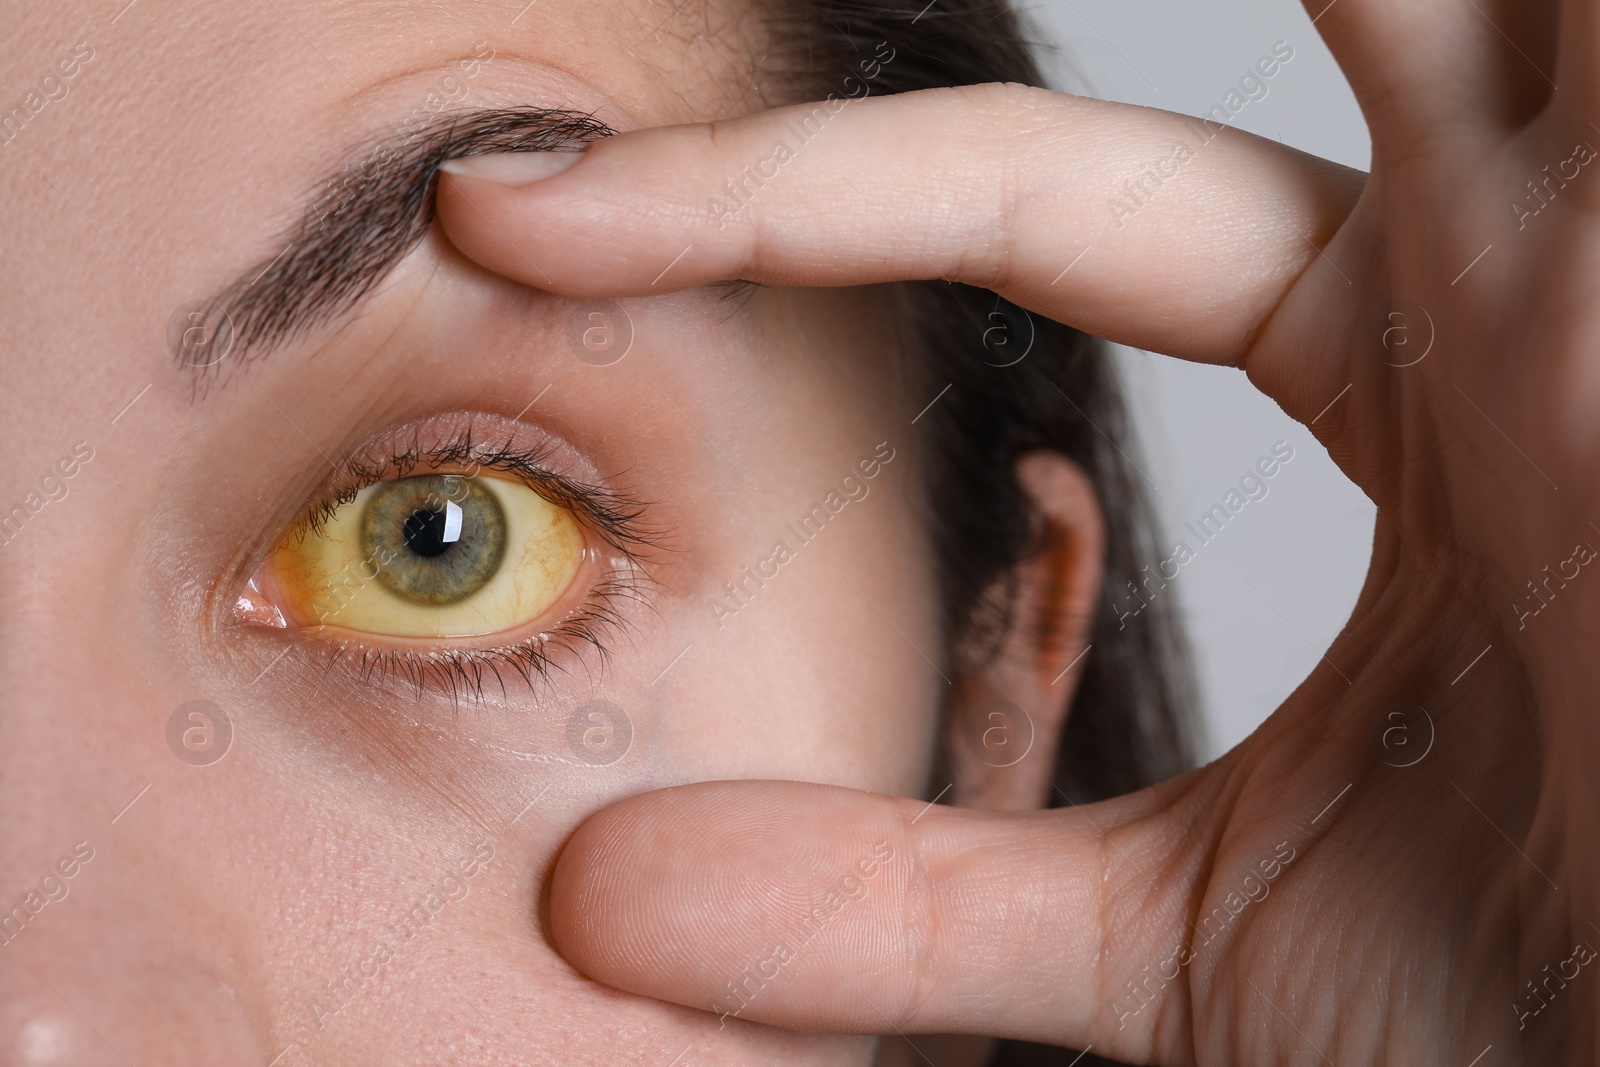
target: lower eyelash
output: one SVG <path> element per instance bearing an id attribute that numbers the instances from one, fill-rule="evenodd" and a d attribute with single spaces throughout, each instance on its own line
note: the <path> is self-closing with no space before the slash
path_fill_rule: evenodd
<path id="1" fill-rule="evenodd" d="M 363 684 L 385 690 L 394 680 L 407 684 L 419 702 L 431 687 L 448 695 L 458 705 L 464 697 L 478 703 L 484 698 L 486 683 L 496 684 L 507 697 L 508 674 L 536 693 L 557 671 L 566 671 L 565 659 L 583 663 L 584 645 L 598 657 L 603 671 L 611 660 L 610 639 L 631 636 L 634 627 L 621 610 L 626 602 L 650 605 L 643 591 L 649 580 L 638 568 L 605 576 L 589 591 L 583 605 L 549 631 L 511 645 L 486 649 L 444 649 L 426 652 L 380 648 L 350 639 L 335 646 L 326 664 L 327 671 L 349 665 Z"/>

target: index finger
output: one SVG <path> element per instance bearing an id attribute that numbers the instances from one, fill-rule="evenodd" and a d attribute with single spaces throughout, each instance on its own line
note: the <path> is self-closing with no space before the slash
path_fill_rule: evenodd
<path id="1" fill-rule="evenodd" d="M 1018 304 L 1114 341 L 1208 362 L 1232 362 L 1299 274 L 1340 226 L 1360 193 L 1365 175 L 1266 140 L 1181 115 L 1013 85 L 982 85 L 783 108 L 724 123 L 644 129 L 597 141 L 556 174 L 547 158 L 507 155 L 451 161 L 438 188 L 438 214 L 451 241 L 479 264 L 530 285 L 573 296 L 643 295 L 736 278 L 780 285 L 826 286 L 937 278 L 991 288 Z"/>

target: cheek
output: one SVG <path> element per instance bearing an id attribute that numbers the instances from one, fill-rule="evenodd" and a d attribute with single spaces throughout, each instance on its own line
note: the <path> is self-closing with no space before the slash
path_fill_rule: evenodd
<path id="1" fill-rule="evenodd" d="M 912 796 L 924 789 L 931 764 L 944 685 L 930 561 L 900 483 L 912 468 L 908 455 L 884 468 L 867 499 L 849 503 L 807 542 L 794 535 L 810 503 L 806 492 L 793 493 L 775 512 L 750 522 L 773 533 L 748 542 L 768 546 L 750 558 L 769 557 L 772 540 L 782 536 L 793 548 L 792 558 L 759 586 L 747 579 L 730 594 L 726 579 L 741 579 L 740 556 L 730 551 L 724 581 L 713 565 L 706 592 L 733 612 L 691 604 L 683 632 L 696 632 L 692 652 L 657 686 L 660 711 L 655 741 L 660 759 L 692 779 L 754 777 L 812 781 Z"/>
<path id="2" fill-rule="evenodd" d="M 659 758 L 691 780 L 749 777 L 819 782 L 902 795 L 920 792 L 930 767 L 938 702 L 929 680 L 932 670 L 867 602 L 839 581 L 853 602 L 830 591 L 799 587 L 792 596 L 774 592 L 771 614 L 729 621 L 718 648 L 681 676 L 661 697 L 656 741 Z"/>
<path id="3" fill-rule="evenodd" d="M 757 494 L 735 478 L 710 509 L 704 490 L 685 485 L 678 499 L 697 501 L 686 521 L 693 527 L 695 559 L 671 625 L 682 633 L 671 654 L 692 643 L 693 648 L 654 690 L 662 712 L 655 738 L 659 758 L 689 779 L 752 777 L 804 780 L 916 796 L 926 787 L 946 684 L 929 539 L 912 489 L 920 469 L 912 418 L 906 385 L 884 353 L 896 350 L 882 304 L 870 292 L 767 289 L 753 305 L 763 372 L 699 414 L 708 436 L 738 448 L 737 460 L 761 488 Z M 788 550 L 782 565 L 767 564 L 780 541 Z M 873 478 L 861 477 L 861 461 L 872 460 Z M 861 499 L 851 499 L 846 483 L 866 489 Z"/>

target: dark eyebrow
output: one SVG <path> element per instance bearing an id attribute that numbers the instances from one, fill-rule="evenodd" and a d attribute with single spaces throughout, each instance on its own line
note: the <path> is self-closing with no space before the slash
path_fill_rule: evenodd
<path id="1" fill-rule="evenodd" d="M 521 107 L 446 113 L 398 137 L 374 141 L 322 183 L 301 217 L 283 234 L 276 257 L 256 263 L 212 297 L 189 306 L 189 329 L 177 315 L 168 341 L 181 365 L 212 370 L 224 364 L 248 363 L 338 317 L 366 296 L 425 235 L 433 219 L 433 195 L 440 163 L 451 158 L 488 153 L 573 150 L 615 131 L 588 113 Z"/>

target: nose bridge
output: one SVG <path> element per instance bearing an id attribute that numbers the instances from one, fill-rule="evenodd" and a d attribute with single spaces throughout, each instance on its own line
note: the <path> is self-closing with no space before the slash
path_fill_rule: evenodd
<path id="1" fill-rule="evenodd" d="M 0 547 L 0 1023 L 0 1065 L 265 1064 L 248 1004 L 234 991 L 216 940 L 198 937 L 190 920 L 203 886 L 168 877 L 186 859 L 175 853 L 183 834 L 160 818 L 150 798 L 165 783 L 160 709 L 166 700 L 157 669 L 136 667 L 137 641 L 125 640 L 127 660 L 116 646 L 122 612 L 111 596 L 97 596 L 98 577 L 58 565 L 44 545 L 25 557 Z"/>

